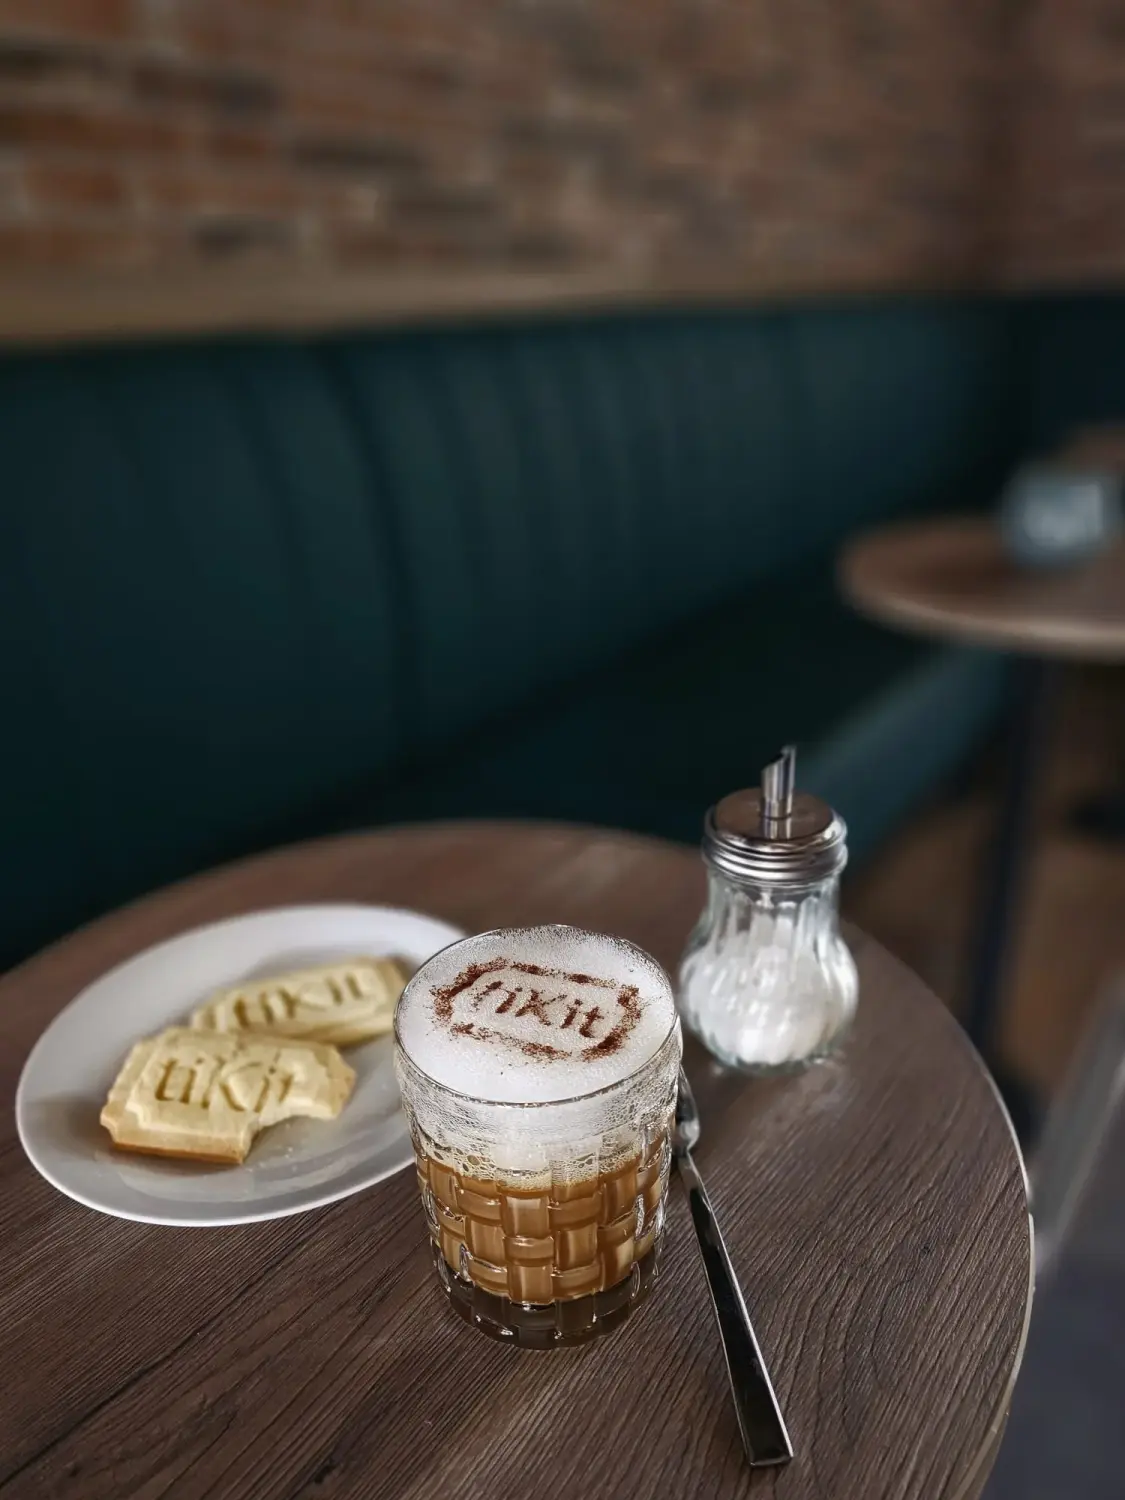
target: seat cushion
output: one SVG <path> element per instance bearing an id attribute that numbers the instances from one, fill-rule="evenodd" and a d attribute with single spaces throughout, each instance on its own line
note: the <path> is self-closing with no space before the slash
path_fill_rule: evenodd
<path id="1" fill-rule="evenodd" d="M 968 506 L 992 494 L 1012 451 L 1008 325 L 1003 308 L 983 303 L 914 301 L 818 308 L 632 315 L 346 338 L 326 343 L 322 356 L 364 442 L 400 564 L 406 716 L 411 752 L 432 753 L 554 686 L 692 621 L 726 597 L 759 588 L 788 568 L 831 553 L 855 529 L 891 518 Z"/>
<path id="2" fill-rule="evenodd" d="M 900 700 L 912 725 L 940 745 L 939 764 L 925 766 L 927 784 L 971 744 L 995 698 L 992 660 L 935 649 L 865 623 L 840 603 L 828 564 L 789 573 L 709 612 L 562 692 L 541 698 L 533 715 L 509 719 L 466 741 L 461 751 L 372 794 L 349 809 L 354 822 L 454 816 L 518 816 L 612 823 L 689 842 L 698 838 L 705 808 L 728 791 L 757 782 L 759 770 L 785 740 L 801 746 L 801 784 L 844 799 L 840 810 L 853 821 L 857 844 L 869 842 L 867 825 L 879 822 L 879 808 L 899 798 L 895 783 L 912 786 L 914 766 L 881 759 L 881 743 L 903 733 L 896 706 Z M 934 724 L 980 674 L 972 712 L 949 720 L 957 727 L 944 738 Z M 868 714 L 875 712 L 881 729 L 864 763 L 864 727 Z"/>

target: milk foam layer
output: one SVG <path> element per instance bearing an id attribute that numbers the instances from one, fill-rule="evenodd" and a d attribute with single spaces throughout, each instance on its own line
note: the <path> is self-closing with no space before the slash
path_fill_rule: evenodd
<path id="1" fill-rule="evenodd" d="M 641 950 L 622 940 L 561 925 L 485 933 L 452 945 L 427 962 L 408 983 L 396 1012 L 396 1031 L 401 1047 L 420 1071 L 444 1087 L 478 1099 L 507 1103 L 545 1104 L 591 1094 L 627 1079 L 657 1054 L 677 1021 L 670 981 L 657 963 Z"/>

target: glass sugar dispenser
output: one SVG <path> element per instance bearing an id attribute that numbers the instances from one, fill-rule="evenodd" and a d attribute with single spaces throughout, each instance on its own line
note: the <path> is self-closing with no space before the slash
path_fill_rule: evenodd
<path id="1" fill-rule="evenodd" d="M 679 973 L 679 1005 L 684 1022 L 722 1063 L 759 1072 L 791 1068 L 826 1056 L 846 1030 L 857 1006 L 858 980 L 854 960 L 838 929 L 839 880 L 847 859 L 845 823 L 823 800 L 795 790 L 795 749 L 787 746 L 763 771 L 761 787 L 734 792 L 712 807 L 706 815 L 702 850 L 708 873 L 708 901 L 682 957 Z"/>

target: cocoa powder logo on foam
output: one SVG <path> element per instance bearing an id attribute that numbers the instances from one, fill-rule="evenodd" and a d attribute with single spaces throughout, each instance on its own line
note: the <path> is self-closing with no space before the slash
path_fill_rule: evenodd
<path id="1" fill-rule="evenodd" d="M 501 958 L 468 966 L 451 983 L 432 989 L 434 1018 L 454 1035 L 509 1049 L 545 1062 L 575 1058 L 595 1060 L 618 1051 L 641 1017 L 642 1004 L 636 987 L 582 974 Z"/>

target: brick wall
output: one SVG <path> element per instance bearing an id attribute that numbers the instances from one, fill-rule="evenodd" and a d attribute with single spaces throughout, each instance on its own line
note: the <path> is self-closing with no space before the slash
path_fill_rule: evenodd
<path id="1" fill-rule="evenodd" d="M 1011 86 L 1010 125 L 1012 167 L 1003 204 L 1002 272 L 1008 284 L 1031 287 L 1120 284 L 1125 274 L 1125 3 L 1121 0 L 1040 0 L 1030 7 L 1019 35 Z"/>
<path id="2" fill-rule="evenodd" d="M 428 274 L 444 285 L 516 284 L 621 288 L 823 289 L 981 284 L 995 249 L 997 175 L 1007 163 L 1002 118 L 1015 29 L 1024 23 L 1010 0 L 491 0 L 0 0 L 0 265 L 11 311 L 21 274 L 61 282 L 74 271 L 194 276 L 196 291 L 226 276 L 359 276 L 391 286 L 398 276 Z M 1111 10 L 1090 0 L 1057 0 L 1045 10 Z"/>

